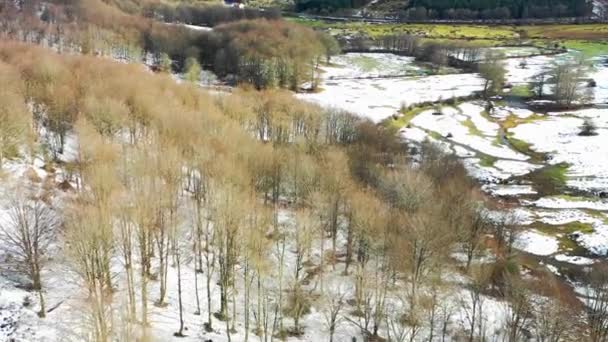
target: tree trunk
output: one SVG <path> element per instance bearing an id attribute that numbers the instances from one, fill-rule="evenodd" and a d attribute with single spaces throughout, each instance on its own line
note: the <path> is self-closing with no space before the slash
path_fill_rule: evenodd
<path id="1" fill-rule="evenodd" d="M 41 318 L 45 318 L 46 316 L 45 302 L 44 297 L 42 292 L 43 292 L 42 288 L 41 287 L 38 291 L 40 304 L 40 311 L 38 312 L 38 316 Z"/>
<path id="2" fill-rule="evenodd" d="M 180 337 L 184 336 L 183 333 L 184 325 L 183 314 L 182 291 L 181 267 L 181 262 L 180 251 L 176 251 L 175 256 L 177 266 L 178 276 L 178 295 L 179 313 L 179 317 L 180 323 L 178 333 L 177 331 L 176 336 Z M 176 245 L 175 248 L 179 248 Z"/>
<path id="3" fill-rule="evenodd" d="M 352 261 L 352 254 L 353 236 L 352 221 L 351 216 L 349 213 L 349 218 L 347 234 L 346 256 L 345 257 L 345 269 L 344 274 L 347 275 L 349 274 L 349 267 Z"/>

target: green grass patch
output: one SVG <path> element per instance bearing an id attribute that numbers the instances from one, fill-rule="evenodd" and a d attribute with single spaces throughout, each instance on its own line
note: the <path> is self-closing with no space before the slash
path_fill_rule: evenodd
<path id="1" fill-rule="evenodd" d="M 503 136 L 501 134 L 497 134 L 499 135 L 495 136 L 492 142 L 492 145 L 498 147 L 503 146 Z"/>
<path id="2" fill-rule="evenodd" d="M 480 156 L 480 161 L 479 165 L 485 167 L 493 167 L 498 159 L 495 157 L 488 155 L 483 154 L 483 155 Z"/>
<path id="3" fill-rule="evenodd" d="M 566 175 L 569 167 L 568 163 L 559 163 L 561 164 L 550 165 L 534 171 L 525 176 L 523 176 L 532 182 L 539 193 L 543 195 L 557 195 L 561 194 L 566 185 L 567 177 Z"/>
<path id="4" fill-rule="evenodd" d="M 546 116 L 535 113 L 525 118 L 518 117 L 512 113 L 502 121 L 500 123 L 503 129 L 507 130 L 516 127 L 521 124 L 530 123 L 537 121 L 546 119 Z"/>
<path id="5" fill-rule="evenodd" d="M 573 239 L 571 234 L 576 233 L 585 234 L 589 234 L 594 232 L 592 225 L 576 221 L 561 225 L 552 225 L 542 222 L 536 222 L 531 226 L 544 234 L 555 237 L 558 241 L 560 251 L 567 251 L 576 255 L 587 255 L 587 250 L 581 246 Z"/>
<path id="6" fill-rule="evenodd" d="M 501 46 L 521 43 L 521 38 L 540 47 L 554 47 L 556 43 L 560 46 L 578 50 L 590 57 L 608 53 L 608 24 L 567 24 L 549 25 L 515 26 L 502 25 L 496 26 L 479 25 L 421 24 L 393 23 L 335 22 L 326 22 L 321 20 L 287 17 L 286 19 L 315 29 L 324 30 L 334 35 L 344 36 L 357 34 L 375 38 L 389 35 L 402 34 L 418 35 L 425 41 L 444 41 L 465 40 L 470 44 L 482 47 Z"/>
<path id="7" fill-rule="evenodd" d="M 471 135 L 478 136 L 483 136 L 482 132 L 478 129 L 470 118 L 465 119 L 467 120 L 460 122 L 468 129 L 468 133 Z"/>
<path id="8" fill-rule="evenodd" d="M 397 118 L 390 117 L 384 120 L 383 123 L 384 126 L 389 128 L 398 130 L 408 125 L 412 119 L 423 111 L 431 109 L 431 107 L 415 107 L 402 113 L 402 115 Z"/>
<path id="9" fill-rule="evenodd" d="M 567 251 L 572 254 L 575 255 L 587 255 L 588 253 L 586 249 L 582 246 L 581 246 L 574 240 L 568 235 L 563 235 L 558 238 L 559 248 L 560 251 Z"/>
<path id="10" fill-rule="evenodd" d="M 573 40 L 563 41 L 562 45 L 569 49 L 573 49 L 581 52 L 585 57 L 589 58 L 608 54 L 608 41 L 589 41 Z M 608 31 L 605 36 L 608 37 Z"/>
<path id="11" fill-rule="evenodd" d="M 531 97 L 533 95 L 531 90 L 530 89 L 527 85 L 516 85 L 514 86 L 513 86 L 509 94 L 509 95 L 518 97 L 527 98 Z"/>
<path id="12" fill-rule="evenodd" d="M 553 225 L 542 222 L 535 222 L 533 226 L 537 229 L 545 234 L 549 235 L 564 234 L 571 234 L 577 232 L 584 234 L 590 234 L 594 232 L 594 227 L 590 224 L 577 221 L 573 221 L 562 225 Z"/>
<path id="13" fill-rule="evenodd" d="M 361 69 L 366 72 L 372 71 L 378 68 L 379 68 L 380 64 L 378 60 L 378 59 L 375 58 L 370 56 L 363 55 L 359 55 L 357 56 L 352 58 L 352 62 Z"/>
<path id="14" fill-rule="evenodd" d="M 581 40 L 605 40 L 608 35 L 608 25 L 602 24 L 570 24 L 561 24 L 559 25 L 549 25 L 527 26 L 522 26 L 518 29 L 525 34 L 528 38 L 541 39 L 558 39 Z"/>
<path id="15" fill-rule="evenodd" d="M 546 153 L 537 152 L 532 149 L 531 144 L 525 141 L 515 138 L 512 134 L 507 131 L 510 129 L 516 127 L 521 124 L 530 123 L 539 120 L 543 120 L 547 117 L 537 114 L 533 114 L 525 118 L 521 118 L 511 113 L 507 118 L 499 122 L 502 128 L 505 132 L 505 139 L 511 147 L 518 152 L 528 156 L 535 162 L 544 162 L 546 159 Z"/>
<path id="16" fill-rule="evenodd" d="M 608 215 L 604 214 L 601 212 L 591 209 L 580 209 L 583 211 L 588 215 L 600 220 L 601 220 L 605 223 L 604 224 L 608 225 Z"/>
<path id="17" fill-rule="evenodd" d="M 436 140 L 440 140 L 444 138 L 440 133 L 433 131 L 427 131 L 427 134 L 432 138 Z"/>
<path id="18" fill-rule="evenodd" d="M 483 110 L 480 114 L 482 117 L 491 122 L 495 122 L 497 120 L 491 116 L 486 110 Z"/>
<path id="19" fill-rule="evenodd" d="M 288 20 L 317 29 L 322 29 L 327 30 L 333 34 L 345 35 L 356 34 L 364 34 L 371 37 L 378 37 L 397 34 L 408 34 L 417 35 L 429 39 L 456 39 L 479 40 L 499 40 L 514 39 L 519 36 L 513 27 L 505 26 L 471 25 L 427 24 L 387 23 L 343 22 L 326 22 L 318 20 L 314 20 L 298 18 L 287 18 Z"/>
<path id="20" fill-rule="evenodd" d="M 528 156 L 535 162 L 544 162 L 546 159 L 546 154 L 544 153 L 534 151 L 531 147 L 531 144 L 527 142 L 513 137 L 508 134 L 505 138 L 511 147 L 518 152 L 524 154 Z"/>

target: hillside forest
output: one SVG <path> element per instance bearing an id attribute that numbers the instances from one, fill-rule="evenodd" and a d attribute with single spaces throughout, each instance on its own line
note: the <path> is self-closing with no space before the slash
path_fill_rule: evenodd
<path id="1" fill-rule="evenodd" d="M 341 48 L 331 35 L 270 15 L 224 13 L 222 19 L 211 20 L 212 30 L 188 29 L 185 11 L 177 23 L 160 14 L 164 4 L 137 2 L 127 4 L 94 0 L 7 1 L 0 4 L 0 253 L 0 336 L 20 341 L 370 341 L 583 341 L 602 342 L 608 339 L 608 274 L 604 263 L 593 264 L 582 271 L 584 303 L 551 272 L 535 267 L 514 246 L 519 227 L 507 204 L 488 199 L 459 159 L 432 144 L 409 145 L 397 134 L 397 130 L 335 108 L 328 108 L 297 99 L 293 93 L 318 82 L 321 64 L 329 65 Z M 481 65 L 480 72 L 487 75 L 483 97 L 490 97 L 504 78 L 498 56 Z M 428 63 L 447 63 L 448 48 L 430 43 Z M 205 69 L 231 85 L 229 90 L 201 86 Z M 458 50 L 477 55 L 477 49 Z"/>

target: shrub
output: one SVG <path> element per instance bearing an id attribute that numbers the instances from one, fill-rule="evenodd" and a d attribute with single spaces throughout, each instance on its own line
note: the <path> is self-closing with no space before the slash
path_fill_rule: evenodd
<path id="1" fill-rule="evenodd" d="M 593 136 L 597 135 L 597 131 L 596 133 L 597 128 L 591 119 L 585 119 L 583 123 L 580 128 L 581 129 L 578 135 L 581 136 Z"/>

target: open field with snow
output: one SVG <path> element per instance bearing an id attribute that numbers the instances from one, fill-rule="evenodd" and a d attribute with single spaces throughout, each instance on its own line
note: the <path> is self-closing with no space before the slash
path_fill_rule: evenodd
<path id="1" fill-rule="evenodd" d="M 337 108 L 349 111 L 370 119 L 375 122 L 379 122 L 397 112 L 403 103 L 407 105 L 453 97 L 469 96 L 474 92 L 482 89 L 482 80 L 475 74 L 456 74 L 425 76 L 414 76 L 421 73 L 420 69 L 413 64 L 413 58 L 394 58 L 381 54 L 373 54 L 365 58 L 379 59 L 378 64 L 382 69 L 375 68 L 368 70 L 356 62 L 361 58 L 361 54 L 348 54 L 332 59 L 331 67 L 323 67 L 323 81 L 321 85 L 322 91 L 311 94 L 297 94 L 299 98 L 317 103 L 324 106 Z M 383 76 L 393 76 L 402 72 L 409 73 L 413 75 L 396 78 Z"/>
<path id="2" fill-rule="evenodd" d="M 515 106 L 498 101 L 488 113 L 482 100 L 442 107 L 439 114 L 435 108 L 416 112 L 399 133 L 404 139 L 415 144 L 428 140 L 461 157 L 471 175 L 483 183 L 483 189 L 494 196 L 519 200 L 528 217 L 520 223 L 525 227 L 518 238 L 516 247 L 530 253 L 568 263 L 581 264 L 592 262 L 594 258 L 608 254 L 608 202 L 592 195 L 608 192 L 608 109 L 601 104 L 608 102 L 608 67 L 605 56 L 591 60 L 593 64 L 589 76 L 598 84 L 593 90 L 595 107 L 573 111 L 553 112 L 540 115 L 522 105 Z M 381 71 L 374 69 L 364 70 L 353 61 L 363 58 L 360 53 L 336 58 L 333 66 L 324 68 L 322 91 L 316 94 L 300 94 L 301 98 L 356 113 L 377 122 L 397 113 L 401 103 L 411 104 L 471 94 L 481 88 L 481 80 L 476 74 L 463 74 L 377 79 L 357 79 L 365 77 L 382 75 Z M 533 80 L 534 75 L 547 70 L 554 63 L 559 63 L 576 57 L 576 52 L 552 56 L 518 57 L 539 52 L 534 48 L 511 51 L 507 48 L 499 48 L 509 57 L 505 61 L 507 82 L 517 85 L 525 85 Z M 564 198 L 544 197 L 542 188 L 528 177 L 532 172 L 542 172 L 552 165 L 566 165 L 564 186 L 573 191 L 587 193 L 591 198 Z M 382 70 L 408 70 L 413 62 L 411 58 L 391 57 L 380 54 L 367 54 L 366 59 L 377 59 L 377 64 L 367 60 L 368 65 L 382 65 Z M 586 119 L 591 119 L 597 127 L 597 135 L 586 137 L 579 136 L 580 127 Z M 539 160 L 538 155 L 546 156 L 547 160 Z"/>
<path id="3" fill-rule="evenodd" d="M 310 22 L 318 31 L 281 17 L 287 13 L 249 3 L 210 7 L 200 1 L 84 0 L 59 1 L 33 0 L 0 4 L 0 342 L 464 342 L 607 342 L 608 330 L 608 26 L 587 24 L 518 26 L 439 22 L 416 24 L 360 21 Z M 488 11 L 438 13 L 442 16 L 501 17 L 505 8 Z M 436 15 L 419 6 L 407 18 Z M 511 10 L 538 12 L 531 5 Z"/>

